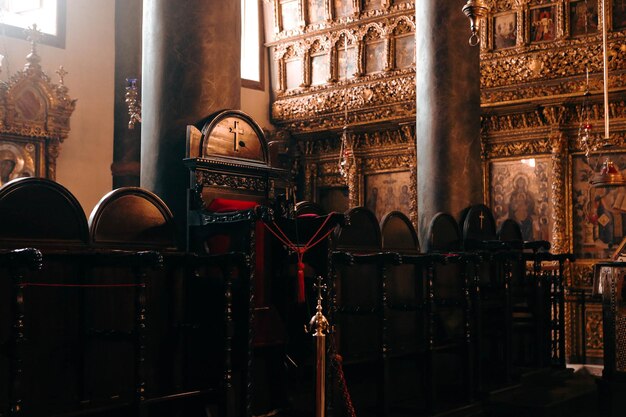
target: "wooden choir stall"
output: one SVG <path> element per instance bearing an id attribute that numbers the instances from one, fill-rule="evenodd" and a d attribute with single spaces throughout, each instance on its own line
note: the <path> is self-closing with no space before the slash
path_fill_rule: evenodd
<path id="1" fill-rule="evenodd" d="M 434 415 L 455 410 L 478 411 L 492 392 L 515 386 L 528 372 L 564 368 L 563 274 L 568 255 L 550 255 L 544 243 L 523 243 L 518 223 L 506 221 L 498 232 L 490 209 L 483 205 L 470 206 L 458 220 L 445 212 L 433 217 L 426 242 L 419 242 L 411 219 L 399 212 L 388 213 L 380 223 L 366 207 L 355 207 L 344 213 L 325 213 L 315 202 L 294 202 L 288 171 L 273 165 L 264 133 L 247 114 L 226 109 L 188 128 L 187 157 L 181 163 L 189 169 L 188 210 L 183 219 L 174 218 L 160 197 L 136 187 L 119 188 L 104 196 L 88 218 L 70 191 L 49 179 L 31 178 L 12 180 L 0 188 L 0 385 L 0 416 L 214 416 L 233 417 L 271 414 L 310 417 L 316 408 L 315 339 L 303 329 L 315 314 L 318 297 L 330 325 L 325 347 L 325 415 L 334 416 Z M 187 230 L 184 247 L 176 247 L 177 225 Z"/>

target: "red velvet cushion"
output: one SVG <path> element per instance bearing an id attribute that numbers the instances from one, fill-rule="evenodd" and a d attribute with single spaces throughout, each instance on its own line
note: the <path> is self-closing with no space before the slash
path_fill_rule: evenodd
<path id="1" fill-rule="evenodd" d="M 251 201 L 234 200 L 221 198 L 214 198 L 206 210 L 217 213 L 227 212 L 231 212 L 250 209 L 256 207 L 258 203 Z"/>

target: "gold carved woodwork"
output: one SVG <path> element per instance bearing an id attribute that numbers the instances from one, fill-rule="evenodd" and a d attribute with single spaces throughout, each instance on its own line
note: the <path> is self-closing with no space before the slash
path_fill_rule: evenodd
<path id="1" fill-rule="evenodd" d="M 486 171 L 495 160 L 517 160 L 548 156 L 553 177 L 550 183 L 552 234 L 552 252 L 570 252 L 579 246 L 580 233 L 575 231 L 574 214 L 573 188 L 574 184 L 574 161 L 578 161 L 583 151 L 578 137 L 585 111 L 589 111 L 593 135 L 600 136 L 603 119 L 602 39 L 600 31 L 594 28 L 587 33 L 574 34 L 570 1 L 544 0 L 489 0 L 489 14 L 482 23 L 486 29 L 482 34 L 480 51 L 482 124 L 481 139 L 482 155 Z M 609 152 L 623 153 L 626 148 L 626 32 L 609 29 L 608 38 L 611 136 L 607 141 L 611 148 Z M 577 306 L 574 295 L 566 313 L 566 322 L 568 334 L 568 355 L 584 343 L 588 356 L 600 358 L 602 354 L 601 312 L 599 305 L 590 303 L 584 316 Z M 531 40 L 530 31 L 534 10 L 550 7 L 554 26 L 554 37 L 550 40 Z M 591 290 L 593 277 L 592 266 L 598 260 L 591 259 L 574 262 L 569 272 L 568 285 L 574 288 Z M 506 15 L 516 22 L 517 35 L 512 43 L 495 45 L 496 17 L 507 23 Z M 489 175 L 484 174 L 485 202 L 489 201 L 491 185 Z M 587 87 L 587 72 L 589 94 L 583 110 L 583 94 Z M 582 341 L 583 329 L 587 339 Z M 608 151 L 597 150 L 598 155 Z"/>
<path id="2" fill-rule="evenodd" d="M 272 104 L 272 117 L 276 123 L 294 133 L 329 130 L 339 128 L 345 125 L 344 114 L 347 106 L 350 125 L 372 124 L 387 121 L 398 121 L 415 119 L 415 72 L 413 68 L 399 71 L 399 75 L 393 78 L 388 78 L 381 73 L 373 74 L 363 77 L 362 84 L 353 85 L 349 82 L 341 82 L 331 88 L 320 86 L 311 87 L 312 93 L 297 95 L 293 94 L 279 98 Z"/>
<path id="3" fill-rule="evenodd" d="M 248 176 L 238 176 L 231 173 L 226 173 L 224 174 L 200 170 L 196 170 L 196 183 L 204 187 L 213 186 L 223 187 L 231 189 L 246 190 L 261 192 L 269 192 L 268 181 L 264 178 L 256 178 Z"/>
<path id="4" fill-rule="evenodd" d="M 361 10 L 359 1 L 355 1 L 355 16 L 335 18 L 334 11 L 326 22 L 306 23 L 297 29 L 283 30 L 275 16 L 275 38 L 267 44 L 271 49 L 277 72 L 274 100 L 271 107 L 271 115 L 274 123 L 296 135 L 307 132 L 320 132 L 341 128 L 347 124 L 351 126 L 367 125 L 390 121 L 401 122 L 415 119 L 415 67 L 398 68 L 395 58 L 396 38 L 409 36 L 415 29 L 414 2 L 383 2 L 377 10 Z M 312 83 L 313 58 L 324 54 L 328 55 L 328 81 L 324 83 Z M 381 60 L 375 72 L 367 73 L 366 49 L 368 45 L 382 45 L 380 53 L 375 58 Z M 343 70 L 339 70 L 339 56 L 345 47 L 351 51 L 351 72 L 346 80 Z M 302 74 L 288 74 L 286 63 L 292 60 L 301 60 Z M 287 89 L 287 77 L 300 76 L 300 83 L 292 82 L 291 88 Z M 275 15 L 280 15 L 282 0 L 274 0 Z M 333 2 L 326 1 L 323 5 L 333 12 Z M 308 10 L 306 0 L 299 0 L 299 4 Z M 348 111 L 347 121 L 345 115 L 346 107 Z"/>
<path id="5" fill-rule="evenodd" d="M 284 30 L 282 15 L 282 4 L 288 2 L 284 0 L 268 0 L 272 3 L 273 9 L 274 35 L 274 40 L 278 41 L 293 37 L 304 36 L 314 33 L 334 28 L 334 27 L 348 25 L 360 20 L 373 20 L 381 16 L 396 15 L 414 15 L 414 1 L 396 3 L 389 0 L 381 0 L 381 9 L 363 10 L 361 6 L 361 0 L 352 0 L 353 12 L 352 16 L 338 16 L 335 10 L 333 0 L 324 0 L 323 6 L 326 16 L 326 20 L 321 22 L 312 22 L 307 12 L 309 0 L 295 0 L 298 4 L 298 17 L 300 21 L 296 28 Z"/>
<path id="6" fill-rule="evenodd" d="M 304 150 L 304 161 L 305 199 L 316 200 L 319 188 L 334 187 L 346 187 L 348 191 L 349 208 L 363 205 L 365 200 L 364 189 L 365 176 L 372 174 L 402 172 L 410 172 L 410 183 L 406 184 L 409 191 L 409 201 L 408 214 L 413 223 L 417 223 L 417 194 L 415 124 L 407 124 L 390 130 L 354 133 L 350 133 L 348 139 L 354 153 L 354 158 L 349 160 L 347 168 L 347 179 L 341 176 L 339 170 L 340 134 L 330 133 L 323 136 L 304 139 L 300 139 L 300 148 Z"/>
<path id="7" fill-rule="evenodd" d="M 566 192 L 565 180 L 566 174 L 566 156 L 565 152 L 566 146 L 566 140 L 561 132 L 557 132 L 550 137 L 550 142 L 552 143 L 551 156 L 552 181 L 551 188 L 551 199 L 553 204 L 552 211 L 552 242 L 551 252 L 558 254 L 569 252 L 568 238 L 566 234 L 567 227 L 566 216 L 566 202 L 565 198 Z"/>
<path id="8" fill-rule="evenodd" d="M 596 262 L 589 260 L 579 260 L 571 263 L 571 279 L 568 285 L 578 288 L 584 288 L 591 289 L 593 285 L 593 278 L 594 272 L 593 267 Z"/>
<path id="9" fill-rule="evenodd" d="M 492 51 L 488 50 L 481 53 L 481 103 L 498 103 L 507 101 L 581 93 L 587 69 L 588 70 L 592 89 L 601 89 L 602 75 L 602 49 L 601 34 L 597 33 L 576 38 L 563 37 L 552 42 L 524 44 L 515 47 Z M 624 76 L 626 48 L 622 48 L 626 41 L 626 32 L 610 32 L 609 37 L 608 52 L 610 56 L 610 89 L 624 88 Z M 557 20 L 558 27 L 563 27 L 564 23 L 559 24 Z"/>
<path id="10" fill-rule="evenodd" d="M 64 84 L 64 78 L 67 73 L 62 67 L 57 72 L 61 78 L 59 84 L 54 84 L 40 66 L 40 59 L 36 51 L 36 33 L 31 33 L 31 52 L 28 56 L 25 68 L 11 76 L 8 82 L 0 82 L 0 185 L 14 178 L 30 176 L 37 176 L 56 180 L 56 164 L 61 144 L 68 136 L 70 129 L 69 121 L 77 102 L 69 97 L 67 88 Z"/>
<path id="11" fill-rule="evenodd" d="M 603 335 L 603 326 L 602 305 L 588 305 L 584 321 L 586 338 L 585 342 L 587 355 L 593 357 L 602 357 L 603 355 L 604 340 Z"/>
<path id="12" fill-rule="evenodd" d="M 550 147 L 550 142 L 548 138 L 542 138 L 535 140 L 522 140 L 507 142 L 490 143 L 485 141 L 484 146 L 484 153 L 488 159 L 493 159 L 505 157 L 524 156 L 549 153 Z"/>

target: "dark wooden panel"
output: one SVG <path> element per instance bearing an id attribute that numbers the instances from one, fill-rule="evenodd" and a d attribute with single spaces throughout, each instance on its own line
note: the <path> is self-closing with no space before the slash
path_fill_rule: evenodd
<path id="1" fill-rule="evenodd" d="M 419 244 L 416 232 L 410 220 L 403 212 L 394 211 L 385 215 L 381 222 L 382 244 L 382 249 L 404 252 L 419 252 Z"/>
<path id="2" fill-rule="evenodd" d="M 37 241 L 37 246 L 85 246 L 88 241 L 88 232 L 87 221 L 83 210 L 76 198 L 63 186 L 50 180 L 39 178 L 22 178 L 11 181 L 0 189 L 0 239 L 5 247 L 19 247 L 26 243 L 33 244 Z"/>
<path id="3" fill-rule="evenodd" d="M 89 218 L 90 242 L 97 246 L 115 246 L 127 248 L 159 249 L 174 249 L 176 245 L 175 239 L 176 231 L 172 214 L 170 210 L 158 196 L 146 190 L 135 187 L 124 187 L 112 191 L 103 197 L 93 210 Z"/>
<path id="4" fill-rule="evenodd" d="M 337 249 L 348 250 L 357 250 L 376 251 L 381 249 L 381 234 L 378 222 L 373 212 L 364 207 L 357 207 L 350 210 L 346 213 L 348 223 L 344 227 L 339 230 L 334 243 Z"/>
<path id="5" fill-rule="evenodd" d="M 426 252 L 439 252 L 456 251 L 460 249 L 461 242 L 461 238 L 458 225 L 455 219 L 450 215 L 446 213 L 437 213 L 431 221 L 428 231 L 428 240 L 424 248 Z"/>

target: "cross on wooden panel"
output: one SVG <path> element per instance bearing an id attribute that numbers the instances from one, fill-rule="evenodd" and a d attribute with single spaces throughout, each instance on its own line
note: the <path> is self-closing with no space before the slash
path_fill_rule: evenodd
<path id="1" fill-rule="evenodd" d="M 234 125 L 233 127 L 229 127 L 229 132 L 234 134 L 233 140 L 234 142 L 234 148 L 233 148 L 236 153 L 239 149 L 240 143 L 240 136 L 238 135 L 244 135 L 245 131 L 244 133 L 244 129 L 239 127 L 239 121 L 235 120 L 233 123 Z M 242 146 L 244 146 L 243 143 L 242 141 Z"/>

